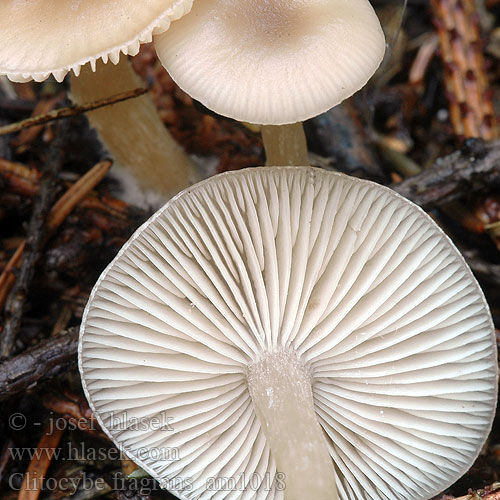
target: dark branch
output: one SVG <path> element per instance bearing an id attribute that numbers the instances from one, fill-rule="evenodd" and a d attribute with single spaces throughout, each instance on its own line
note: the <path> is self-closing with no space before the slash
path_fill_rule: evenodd
<path id="1" fill-rule="evenodd" d="M 463 149 L 443 158 L 437 160 L 432 168 L 426 169 L 419 174 L 408 178 L 400 183 L 390 186 L 397 192 L 427 210 L 437 205 L 448 203 L 472 192 L 488 189 L 495 185 L 500 185 L 500 141 L 485 143 L 479 140 L 468 140 Z"/>
<path id="2" fill-rule="evenodd" d="M 0 401 L 37 386 L 38 383 L 54 377 L 69 370 L 75 366 L 78 343 L 78 327 L 72 327 L 58 335 L 42 342 L 38 345 L 1 364 L 0 365 Z"/>
<path id="3" fill-rule="evenodd" d="M 55 192 L 56 181 L 63 162 L 63 150 L 62 146 L 65 140 L 63 128 L 59 127 L 58 131 L 59 135 L 51 145 L 36 200 L 33 209 L 33 213 L 29 225 L 25 248 L 22 258 L 18 277 L 14 286 L 7 299 L 5 310 L 5 326 L 0 341 L 0 359 L 6 359 L 11 355 L 14 349 L 15 339 L 21 323 L 21 319 L 30 283 L 33 277 L 36 263 L 40 255 L 40 251 L 46 234 L 46 220 L 51 207 Z"/>

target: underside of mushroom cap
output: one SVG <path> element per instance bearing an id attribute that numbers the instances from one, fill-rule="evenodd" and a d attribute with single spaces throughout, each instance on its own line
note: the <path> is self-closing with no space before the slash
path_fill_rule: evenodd
<path id="1" fill-rule="evenodd" d="M 290 352 L 309 373 L 315 412 L 326 438 L 341 500 L 427 500 L 446 488 L 470 467 L 491 428 L 497 393 L 496 345 L 492 321 L 483 295 L 462 257 L 437 225 L 422 210 L 390 190 L 373 183 L 309 167 L 269 167 L 222 174 L 194 186 L 174 198 L 137 231 L 100 278 L 93 291 L 83 317 L 78 360 L 86 395 L 101 425 L 115 443 L 162 484 L 182 498 L 229 498 L 282 499 L 284 494 L 276 477 L 276 464 L 248 390 L 248 367 L 276 353 Z M 240 479 L 240 483 L 225 482 L 230 478 Z"/>
<path id="2" fill-rule="evenodd" d="M 20 82 L 32 80 L 42 81 L 52 74 L 60 82 L 71 69 L 77 76 L 81 66 L 90 62 L 93 66 L 98 59 L 117 63 L 120 53 L 134 55 L 138 52 L 140 43 L 151 41 L 153 34 L 162 32 L 168 29 L 171 21 L 178 19 L 189 11 L 193 0 L 143 0 L 139 2 L 132 0 L 21 0 L 1 0 L 0 5 L 0 72 L 13 81 Z"/>
<path id="3" fill-rule="evenodd" d="M 155 44 L 160 59 L 171 76 L 182 89 L 209 108 L 222 115 L 252 123 L 277 125 L 301 121 L 326 111 L 351 95 L 364 86 L 380 64 L 385 50 L 384 36 L 379 22 L 368 0 L 197 0 L 190 15 L 175 23 L 169 32 L 155 37 Z"/>

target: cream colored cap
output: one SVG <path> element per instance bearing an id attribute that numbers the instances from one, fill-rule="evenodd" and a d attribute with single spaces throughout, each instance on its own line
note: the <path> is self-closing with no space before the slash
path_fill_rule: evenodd
<path id="1" fill-rule="evenodd" d="M 277 125 L 302 121 L 330 109 L 363 87 L 379 65 L 385 52 L 385 39 L 379 22 L 369 2 L 363 0 L 197 0 L 190 15 L 175 23 L 168 32 L 155 37 L 156 48 L 161 61 L 177 84 L 190 95 L 221 115 L 253 123 Z"/>
<path id="2" fill-rule="evenodd" d="M 60 82 L 71 69 L 77 76 L 82 65 L 90 62 L 94 68 L 96 60 L 101 59 L 106 63 L 108 59 L 117 64 L 120 53 L 134 55 L 138 52 L 140 43 L 152 41 L 152 34 L 162 32 L 169 28 L 171 21 L 179 18 L 189 12 L 193 0 L 128 0 L 1 0 L 0 5 L 0 72 L 13 81 L 21 82 L 30 80 L 43 81 L 52 74 Z"/>

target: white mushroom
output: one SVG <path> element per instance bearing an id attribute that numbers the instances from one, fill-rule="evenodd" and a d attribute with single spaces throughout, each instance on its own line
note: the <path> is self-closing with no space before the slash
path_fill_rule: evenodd
<path id="1" fill-rule="evenodd" d="M 1 0 L 0 5 L 0 73 L 17 82 L 33 80 L 42 81 L 52 75 L 60 82 L 71 69 L 78 78 L 72 81 L 72 98 L 77 103 L 89 102 L 143 85 L 123 57 L 119 65 L 120 54 L 135 55 L 141 43 L 150 42 L 153 35 L 165 31 L 173 21 L 188 13 L 194 0 L 87 0 L 83 1 L 67 0 Z M 90 121 L 101 133 L 101 138 L 118 164 L 129 170 L 145 193 L 153 191 L 164 200 L 189 185 L 192 165 L 185 153 L 175 142 L 163 124 L 149 96 L 144 96 L 90 113 Z M 99 74 L 94 73 L 98 64 L 107 63 L 109 59 L 112 63 L 100 68 Z"/>
<path id="2" fill-rule="evenodd" d="M 189 15 L 175 22 L 166 33 L 153 37 L 159 57 L 169 73 L 182 89 L 209 108 L 220 114 L 251 123 L 270 125 L 279 125 L 301 121 L 326 111 L 362 88 L 378 67 L 384 55 L 385 41 L 381 26 L 368 0 L 196 0 Z"/>
<path id="3" fill-rule="evenodd" d="M 117 64 L 121 53 L 127 55 L 136 55 L 142 42 L 150 42 L 153 34 L 160 33 L 168 29 L 172 20 L 178 19 L 190 11 L 193 0 L 143 0 L 139 3 L 129 0 L 92 0 L 78 1 L 56 0 L 3 0 L 0 4 L 0 30 L 1 36 L 0 59 L 0 74 L 5 74 L 13 81 L 19 82 L 33 80 L 42 81 L 52 74 L 60 82 L 71 69 L 78 76 L 81 66 L 90 63 L 95 71 L 96 60 L 101 59 L 106 63 L 108 59 Z"/>
<path id="4" fill-rule="evenodd" d="M 154 37 L 159 58 L 177 84 L 190 95 L 218 113 L 242 121 L 263 125 L 262 132 L 268 165 L 303 165 L 309 163 L 305 136 L 300 122 L 330 109 L 363 87 L 379 66 L 385 51 L 385 40 L 381 26 L 368 0 L 196 0 L 190 14 L 175 22 L 169 31 Z"/>
<path id="5" fill-rule="evenodd" d="M 258 168 L 223 174 L 189 188 L 166 205 L 138 230 L 102 275 L 92 293 L 83 318 L 79 354 L 84 389 L 94 412 L 111 439 L 144 469 L 182 499 L 272 499 L 413 500 L 427 500 L 450 485 L 470 467 L 491 428 L 497 393 L 496 346 L 491 318 L 483 294 L 458 251 L 433 221 L 420 209 L 385 187 L 314 168 Z"/>

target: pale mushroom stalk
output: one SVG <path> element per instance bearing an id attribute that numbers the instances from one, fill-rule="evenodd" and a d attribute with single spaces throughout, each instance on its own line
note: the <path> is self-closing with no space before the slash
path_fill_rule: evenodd
<path id="1" fill-rule="evenodd" d="M 178 20 L 190 11 L 193 0 L 145 0 L 141 2 L 126 0 L 88 0 L 82 2 L 59 0 L 32 0 L 26 3 L 15 0 L 1 0 L 0 7 L 0 75 L 5 75 L 13 82 L 43 81 L 51 75 L 60 83 L 71 70 L 77 78 L 73 78 L 73 94 L 76 102 L 90 101 L 144 85 L 123 59 L 115 68 L 111 63 L 118 63 L 121 56 L 134 56 L 139 52 L 140 44 L 151 42 L 152 36 L 168 30 L 172 21 Z M 146 205 L 162 202 L 188 185 L 191 162 L 169 135 L 159 117 L 151 99 L 145 96 L 127 103 L 119 104 L 92 113 L 90 119 L 99 131 L 104 143 L 118 164 L 133 170 L 132 180 L 125 175 L 122 179 L 124 190 L 144 198 Z M 138 194 L 137 185 L 144 191 Z"/>
<path id="2" fill-rule="evenodd" d="M 159 116 L 153 101 L 147 94 L 138 98 L 119 103 L 88 113 L 89 122 L 98 132 L 101 139 L 117 164 L 130 172 L 137 181 L 141 189 L 146 192 L 154 192 L 167 199 L 188 186 L 192 171 L 192 165 L 190 159 L 169 133 Z M 79 105 L 145 85 L 134 71 L 126 57 L 122 57 L 117 64 L 97 62 L 97 71 L 92 71 L 90 64 L 82 67 L 80 75 L 72 78 L 71 85 L 72 100 Z"/>
<path id="3" fill-rule="evenodd" d="M 314 407 L 310 374 L 307 369 L 292 352 L 282 350 L 268 353 L 249 367 L 248 380 L 249 391 L 263 430 L 275 459 L 285 487 L 284 492 L 286 500 L 299 500 L 312 497 L 317 500 L 336 500 L 338 496 L 335 481 L 335 476 L 332 459 L 329 453 L 324 432 L 319 425 Z"/>
<path id="4" fill-rule="evenodd" d="M 303 166 L 309 164 L 306 139 L 302 123 L 298 122 L 293 124 L 276 126 L 274 125 L 263 125 L 261 131 L 266 154 L 266 165 L 271 166 Z"/>

